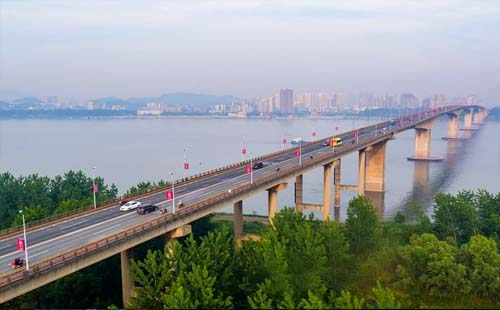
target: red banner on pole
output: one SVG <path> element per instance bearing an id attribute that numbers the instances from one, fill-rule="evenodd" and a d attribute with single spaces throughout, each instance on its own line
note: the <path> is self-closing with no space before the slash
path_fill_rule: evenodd
<path id="1" fill-rule="evenodd" d="M 286 144 L 287 142 L 287 141 L 284 137 L 282 140 L 282 144 Z"/>
<path id="2" fill-rule="evenodd" d="M 24 239 L 20 238 L 18 238 L 16 239 L 17 245 L 17 249 L 23 251 L 25 250 L 25 244 Z"/>
<path id="3" fill-rule="evenodd" d="M 166 191 L 166 199 L 169 200 L 173 199 L 173 192 L 171 191 Z"/>
<path id="4" fill-rule="evenodd" d="M 358 132 L 354 132 L 354 138 L 357 138 L 358 136 Z"/>
<path id="5" fill-rule="evenodd" d="M 243 148 L 241 151 L 241 152 L 244 156 L 246 153 L 246 148 Z"/>
<path id="6" fill-rule="evenodd" d="M 93 190 L 96 194 L 98 191 L 98 184 L 94 184 L 93 186 Z"/>
<path id="7" fill-rule="evenodd" d="M 301 155 L 301 154 L 299 150 L 298 149 L 295 153 L 295 156 L 298 157 Z"/>
<path id="8" fill-rule="evenodd" d="M 339 129 L 338 125 L 336 128 L 335 126 L 335 131 L 338 131 Z"/>
<path id="9" fill-rule="evenodd" d="M 253 169 L 249 166 L 247 166 L 246 165 L 245 170 L 247 174 L 250 173 L 251 173 L 251 169 Z"/>
<path id="10" fill-rule="evenodd" d="M 312 133 L 313 138 L 314 137 L 316 136 L 316 132 L 314 130 Z"/>
<path id="11" fill-rule="evenodd" d="M 189 170 L 189 163 L 184 163 L 184 170 Z"/>

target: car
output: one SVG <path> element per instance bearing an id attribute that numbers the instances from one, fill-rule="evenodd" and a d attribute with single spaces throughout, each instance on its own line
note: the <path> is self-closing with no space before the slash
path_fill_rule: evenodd
<path id="1" fill-rule="evenodd" d="M 120 207 L 120 211 L 129 211 L 141 206 L 141 202 L 137 201 L 129 201 Z"/>
<path id="2" fill-rule="evenodd" d="M 144 214 L 158 210 L 158 207 L 155 205 L 150 204 L 147 204 L 137 207 L 136 212 L 139 214 Z"/>
<path id="3" fill-rule="evenodd" d="M 326 140 L 326 141 L 322 143 L 322 146 L 330 146 L 330 140 Z"/>
<path id="4" fill-rule="evenodd" d="M 259 169 L 264 167 L 264 166 L 263 162 L 257 162 L 253 164 L 252 169 Z"/>

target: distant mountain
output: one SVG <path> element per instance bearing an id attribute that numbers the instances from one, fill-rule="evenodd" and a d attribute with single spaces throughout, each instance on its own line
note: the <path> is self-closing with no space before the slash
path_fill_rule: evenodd
<path id="1" fill-rule="evenodd" d="M 239 99 L 230 95 L 220 96 L 203 94 L 189 93 L 169 93 L 156 97 L 134 97 L 126 99 L 122 99 L 114 97 L 102 98 L 94 99 L 93 101 L 100 104 L 105 103 L 108 105 L 120 105 L 125 106 L 129 109 L 136 110 L 144 107 L 147 103 L 152 102 L 173 106 L 178 106 L 189 105 L 195 107 L 200 107 L 217 104 L 228 104 Z"/>

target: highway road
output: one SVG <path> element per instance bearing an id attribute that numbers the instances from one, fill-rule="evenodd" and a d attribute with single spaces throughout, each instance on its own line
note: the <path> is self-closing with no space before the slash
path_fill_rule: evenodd
<path id="1" fill-rule="evenodd" d="M 119 206 L 99 210 L 27 232 L 29 260 L 30 264 L 45 260 L 50 257 L 93 241 L 97 241 L 115 233 L 148 221 L 160 215 L 158 211 L 143 215 L 138 214 L 134 211 L 126 212 L 119 212 Z M 245 172 L 245 168 L 237 167 L 229 171 L 216 175 L 203 178 L 184 185 L 175 186 L 175 199 L 177 203 L 180 199 L 186 205 L 190 205 L 243 185 L 250 183 L 250 175 Z M 397 130 L 396 126 L 390 126 L 389 121 L 378 123 L 375 128 L 359 129 L 357 138 L 353 137 L 353 132 L 337 135 L 343 139 L 343 145 L 334 148 L 317 144 L 303 144 L 302 149 L 302 162 L 310 160 L 316 156 L 330 152 L 341 153 L 345 147 L 353 143 L 366 141 L 377 135 L 381 135 Z M 299 164 L 299 158 L 293 153 L 287 154 L 278 154 L 264 163 L 264 167 L 253 172 L 254 181 L 272 174 L 276 172 L 276 168 L 285 169 Z M 22 233 L 0 240 L 0 275 L 8 272 L 11 268 L 10 264 L 16 256 L 24 257 L 24 253 L 16 249 L 16 238 L 22 238 Z M 161 207 L 165 206 L 172 212 L 172 201 L 165 201 L 165 192 L 159 192 L 137 200 L 144 204 L 155 204 Z M 405 117 L 404 126 L 412 122 Z"/>

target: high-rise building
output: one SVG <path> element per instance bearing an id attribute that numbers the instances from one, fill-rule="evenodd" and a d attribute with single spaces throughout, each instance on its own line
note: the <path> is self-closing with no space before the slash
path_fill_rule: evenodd
<path id="1" fill-rule="evenodd" d="M 289 114 L 293 112 L 293 90 L 291 89 L 282 89 L 280 90 L 279 101 L 279 108 L 280 112 L 285 114 Z"/>
<path id="2" fill-rule="evenodd" d="M 416 108 L 420 106 L 420 102 L 418 98 L 414 95 L 410 93 L 402 93 L 400 97 L 400 107 L 403 108 L 409 108 L 411 109 Z"/>
<path id="3" fill-rule="evenodd" d="M 434 94 L 430 97 L 430 101 L 431 107 L 435 107 L 448 105 L 448 99 L 446 94 Z"/>

